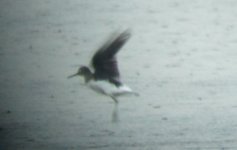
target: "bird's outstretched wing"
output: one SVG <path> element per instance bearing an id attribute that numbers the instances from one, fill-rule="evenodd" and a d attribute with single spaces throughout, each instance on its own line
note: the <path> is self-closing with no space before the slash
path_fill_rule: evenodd
<path id="1" fill-rule="evenodd" d="M 95 75 L 96 79 L 103 79 L 108 80 L 112 82 L 116 85 L 119 85 L 120 83 L 119 76 L 119 71 L 116 57 L 116 53 L 119 51 L 129 38 L 130 38 L 131 34 L 129 31 L 130 30 L 125 30 L 125 31 L 118 35 L 115 39 L 108 41 L 100 48 L 98 50 L 94 55 L 92 59 L 92 66 L 94 67 L 95 71 Z"/>

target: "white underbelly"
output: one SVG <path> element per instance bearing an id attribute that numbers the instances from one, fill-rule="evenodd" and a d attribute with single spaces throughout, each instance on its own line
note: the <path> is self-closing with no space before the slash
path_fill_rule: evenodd
<path id="1" fill-rule="evenodd" d="M 111 96 L 118 96 L 127 94 L 132 93 L 134 92 L 127 86 L 126 85 L 122 85 L 118 87 L 113 84 L 110 83 L 105 81 L 92 81 L 90 82 L 89 83 L 89 87 L 93 89 L 95 91 L 99 93 L 100 93 Z"/>

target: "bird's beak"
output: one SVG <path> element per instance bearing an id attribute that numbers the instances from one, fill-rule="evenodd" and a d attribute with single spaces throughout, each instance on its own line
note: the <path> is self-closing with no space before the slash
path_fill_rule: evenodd
<path id="1" fill-rule="evenodd" d="M 69 80 L 71 78 L 79 75 L 80 74 L 76 73 L 67 77 Z"/>

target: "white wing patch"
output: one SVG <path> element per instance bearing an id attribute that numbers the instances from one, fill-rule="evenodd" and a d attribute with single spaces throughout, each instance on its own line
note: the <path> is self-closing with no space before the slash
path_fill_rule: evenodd
<path id="1" fill-rule="evenodd" d="M 129 87 L 125 85 L 120 85 L 122 86 L 116 87 L 116 86 L 112 84 L 107 81 L 93 81 L 89 82 L 90 89 L 91 88 L 95 91 L 99 93 L 100 93 L 111 96 L 117 96 L 129 94 L 134 92 L 129 88 Z"/>

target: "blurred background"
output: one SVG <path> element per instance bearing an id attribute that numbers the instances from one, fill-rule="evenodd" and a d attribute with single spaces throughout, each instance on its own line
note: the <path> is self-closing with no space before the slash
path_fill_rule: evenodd
<path id="1" fill-rule="evenodd" d="M 0 138 L 0 150 L 16 150 L 85 150 L 89 149 L 120 150 L 156 149 L 167 150 L 179 149 L 186 150 L 205 150 L 209 149 L 230 150 L 237 148 L 237 122 L 236 118 L 237 112 L 236 92 L 237 84 L 236 74 L 237 49 L 237 2 L 233 0 L 192 0 L 154 0 L 146 1 L 142 0 L 118 1 L 71 0 L 67 1 L 61 0 L 54 1 L 50 0 L 0 0 Z M 115 109 L 113 101 L 109 98 L 91 91 L 83 84 L 83 80 L 79 78 L 68 80 L 67 76 L 75 72 L 80 65 L 88 65 L 93 54 L 114 31 L 122 31 L 128 28 L 132 29 L 132 37 L 118 55 L 119 67 L 123 81 L 141 95 L 137 97 L 124 97 L 119 99 L 119 106 Z M 118 116 L 118 120 L 114 123 L 113 116 L 115 112 Z"/>

